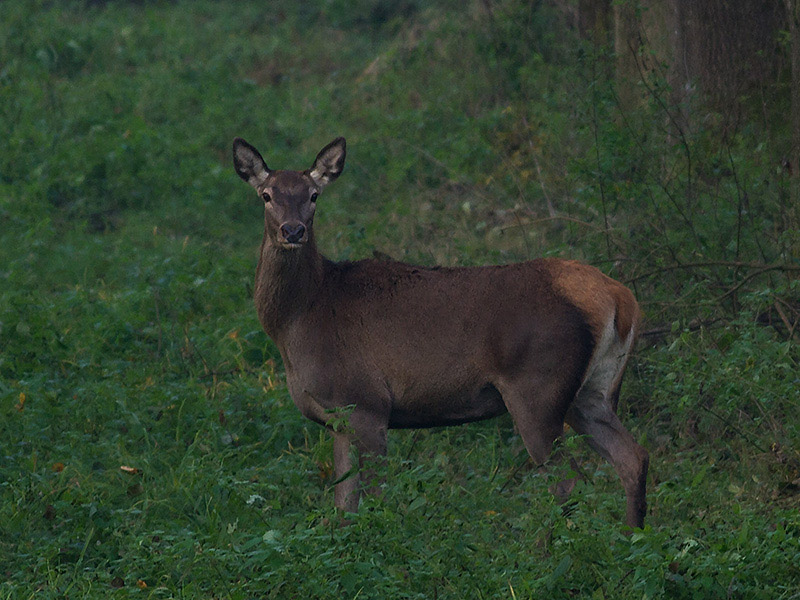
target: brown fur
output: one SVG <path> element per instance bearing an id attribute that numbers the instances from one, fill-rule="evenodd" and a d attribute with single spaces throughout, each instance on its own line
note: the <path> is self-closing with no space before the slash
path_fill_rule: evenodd
<path id="1" fill-rule="evenodd" d="M 233 145 L 237 172 L 265 198 L 264 237 L 256 276 L 255 301 L 260 321 L 282 354 L 290 394 L 303 415 L 334 428 L 335 475 L 343 478 L 351 468 L 349 446 L 354 443 L 361 455 L 385 453 L 387 429 L 458 424 L 488 418 L 510 411 L 530 455 L 539 463 L 544 462 L 566 419 L 612 462 L 622 478 L 628 498 L 627 524 L 641 527 L 645 511 L 646 452 L 635 442 L 613 412 L 639 313 L 633 295 L 622 285 L 589 266 L 572 261 L 543 259 L 505 266 L 465 268 L 429 268 L 382 260 L 334 263 L 318 254 L 312 230 L 316 195 L 341 172 L 344 162 L 344 139 L 336 140 L 324 149 L 307 172 L 270 171 L 256 150 L 239 139 Z M 353 512 L 358 506 L 359 484 L 357 475 L 336 484 L 336 506 Z M 347 429 L 333 425 L 347 407 Z M 287 242 L 303 231 L 301 243 Z"/>

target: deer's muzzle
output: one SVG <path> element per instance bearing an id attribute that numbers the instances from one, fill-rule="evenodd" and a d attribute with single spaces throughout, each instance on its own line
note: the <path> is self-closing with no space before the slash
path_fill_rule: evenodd
<path id="1" fill-rule="evenodd" d="M 280 233 L 283 239 L 283 241 L 289 244 L 297 244 L 304 243 L 307 239 L 307 229 L 303 223 L 295 222 L 296 223 L 287 222 L 280 226 Z"/>

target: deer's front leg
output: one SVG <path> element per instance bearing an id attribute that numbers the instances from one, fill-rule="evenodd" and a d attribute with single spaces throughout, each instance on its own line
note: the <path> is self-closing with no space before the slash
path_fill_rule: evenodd
<path id="1" fill-rule="evenodd" d="M 364 411 L 357 408 L 349 417 L 346 431 L 333 431 L 334 441 L 334 469 L 336 481 L 334 496 L 336 507 L 347 512 L 357 512 L 362 479 L 367 485 L 369 493 L 376 493 L 380 488 L 374 483 L 375 475 L 374 470 L 368 466 L 369 462 L 385 455 L 387 448 L 388 417 Z M 353 444 L 358 453 L 359 469 L 355 469 L 355 463 L 351 448 Z"/>
<path id="2" fill-rule="evenodd" d="M 387 440 L 388 418 L 372 415 L 360 415 L 355 412 L 351 419 L 351 423 L 356 433 L 355 441 L 358 452 L 361 484 L 366 493 L 376 495 L 381 492 L 381 481 L 377 480 L 375 465 L 380 463 L 387 451 Z"/>
<path id="3" fill-rule="evenodd" d="M 359 502 L 360 480 L 358 470 L 354 468 L 354 462 L 351 453 L 351 434 L 340 432 L 332 432 L 333 437 L 334 471 L 336 482 L 334 492 L 334 502 L 336 507 L 346 512 L 357 512 Z"/>

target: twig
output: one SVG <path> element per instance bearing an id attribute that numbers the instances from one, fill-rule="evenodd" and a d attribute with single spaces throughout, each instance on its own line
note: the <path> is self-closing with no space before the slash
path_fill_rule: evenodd
<path id="1" fill-rule="evenodd" d="M 184 332 L 186 340 L 191 347 L 200 359 L 204 367 L 206 374 L 211 373 L 213 374 L 214 372 L 209 366 L 199 349 L 194 343 L 189 336 L 188 329 L 188 325 L 184 325 Z"/>
<path id="2" fill-rule="evenodd" d="M 643 65 L 636 58 L 636 53 L 629 41 L 629 48 L 634 55 L 634 62 L 638 70 L 641 82 L 648 92 L 657 102 L 677 132 L 686 155 L 687 163 L 687 190 L 690 200 L 692 196 L 692 149 L 685 132 L 661 97 L 649 83 L 646 75 L 643 70 Z M 678 204 L 664 186 L 664 190 L 668 197 L 673 203 L 679 214 L 683 217 L 700 247 L 700 240 L 693 223 L 683 212 Z"/>
<path id="3" fill-rule="evenodd" d="M 701 404 L 700 407 L 707 412 L 721 421 L 725 425 L 734 431 L 757 450 L 763 453 L 767 453 L 767 450 L 761 446 L 748 435 L 723 416 L 717 413 L 711 409 Z"/>
<path id="4" fill-rule="evenodd" d="M 613 256 L 610 238 L 608 234 L 609 224 L 607 210 L 607 202 L 606 191 L 604 183 L 604 176 L 601 168 L 601 164 L 599 143 L 599 119 L 597 113 L 597 102 L 594 96 L 591 103 L 592 115 L 592 127 L 594 143 L 595 157 L 598 175 L 597 179 L 600 193 L 601 204 L 606 235 L 605 236 L 606 247 L 609 259 Z M 596 74 L 594 70 L 596 66 L 596 62 L 592 61 L 593 78 L 596 80 Z M 593 85 L 592 89 L 593 95 L 596 89 Z"/>
<path id="5" fill-rule="evenodd" d="M 703 320 L 691 323 L 685 328 L 691 331 L 696 331 L 713 325 L 719 322 L 722 319 L 717 318 L 713 319 Z M 638 334 L 641 337 L 646 337 L 660 335 L 672 332 L 672 326 L 670 325 L 644 331 Z"/>
<path id="6" fill-rule="evenodd" d="M 153 286 L 152 290 L 153 294 L 153 298 L 155 309 L 156 320 L 158 329 L 158 336 L 157 353 L 160 357 L 162 351 L 163 333 L 162 322 L 161 322 L 159 306 L 159 293 L 157 288 Z"/>
<path id="7" fill-rule="evenodd" d="M 529 260 L 531 257 L 531 249 L 530 244 L 528 238 L 528 233 L 527 229 L 522 222 L 520 218 L 517 210 L 512 210 L 513 214 L 522 232 L 522 236 L 526 251 L 526 255 Z"/>
<path id="8" fill-rule="evenodd" d="M 249 371 L 237 367 L 237 368 L 230 369 L 223 371 L 219 371 L 211 370 L 200 376 L 200 379 L 205 379 L 210 378 L 215 379 L 226 376 L 231 375 L 242 372 L 248 373 Z"/>
<path id="9" fill-rule="evenodd" d="M 624 282 L 628 284 L 657 275 L 675 270 L 699 268 L 716 266 L 721 267 L 736 268 L 759 269 L 758 273 L 753 274 L 746 276 L 749 278 L 763 272 L 771 270 L 800 271 L 800 265 L 789 265 L 785 264 L 777 265 L 768 265 L 736 261 L 702 261 L 704 262 L 685 263 L 666 266 L 629 278 Z"/>
<path id="10" fill-rule="evenodd" d="M 405 461 L 411 460 L 410 459 L 413 451 L 419 436 L 420 429 L 416 429 L 413 434 L 411 442 L 409 446 L 409 450 L 405 457 Z"/>
<path id="11" fill-rule="evenodd" d="M 531 150 L 531 155 L 538 174 L 538 177 L 541 189 L 546 202 L 547 207 L 550 218 L 555 218 L 557 215 L 549 195 L 546 189 L 541 168 L 538 159 L 537 154 L 532 139 L 528 136 L 528 144 Z M 530 128 L 525 115 L 521 119 L 527 131 Z"/>
<path id="12" fill-rule="evenodd" d="M 797 324 L 797 320 L 792 324 L 790 324 L 789 320 L 783 310 L 780 306 L 779 302 L 776 300 L 773 305 L 776 311 L 786 327 L 790 338 L 796 340 L 794 341 L 799 341 L 796 336 L 794 331 Z"/>
<path id="13" fill-rule="evenodd" d="M 742 221 L 744 206 L 743 196 L 734 160 L 731 151 L 730 144 L 726 144 L 726 148 L 730 166 L 736 188 L 737 196 L 737 223 L 736 246 L 736 259 L 738 260 L 740 256 L 741 242 Z"/>
<path id="14" fill-rule="evenodd" d="M 528 462 L 528 456 L 529 455 L 525 454 L 525 459 L 518 464 L 513 470 L 506 480 L 500 488 L 498 493 L 502 493 L 510 482 L 514 479 L 517 474 Z"/>
<path id="15" fill-rule="evenodd" d="M 744 278 L 722 295 L 715 299 L 715 303 L 723 300 L 734 293 L 744 285 L 747 281 L 764 273 L 775 270 L 796 271 L 800 271 L 800 265 L 796 266 L 788 265 L 767 265 L 745 276 Z"/>
<path id="16" fill-rule="evenodd" d="M 530 225 L 560 220 L 572 222 L 594 230 L 600 233 L 607 233 L 608 230 L 588 222 L 576 218 L 563 215 L 555 215 L 557 216 L 531 220 L 526 224 Z M 523 226 L 520 222 L 516 224 L 511 224 L 500 227 L 501 232 L 511 228 Z M 614 262 L 614 259 L 609 258 L 606 262 Z"/>

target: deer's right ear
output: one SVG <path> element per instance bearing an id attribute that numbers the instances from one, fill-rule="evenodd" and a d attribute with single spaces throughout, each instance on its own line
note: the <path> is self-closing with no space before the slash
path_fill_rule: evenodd
<path id="1" fill-rule="evenodd" d="M 242 139 L 237 137 L 233 143 L 233 155 L 234 167 L 238 175 L 245 181 L 255 188 L 257 188 L 264 183 L 269 175 L 269 169 L 257 149 Z"/>

